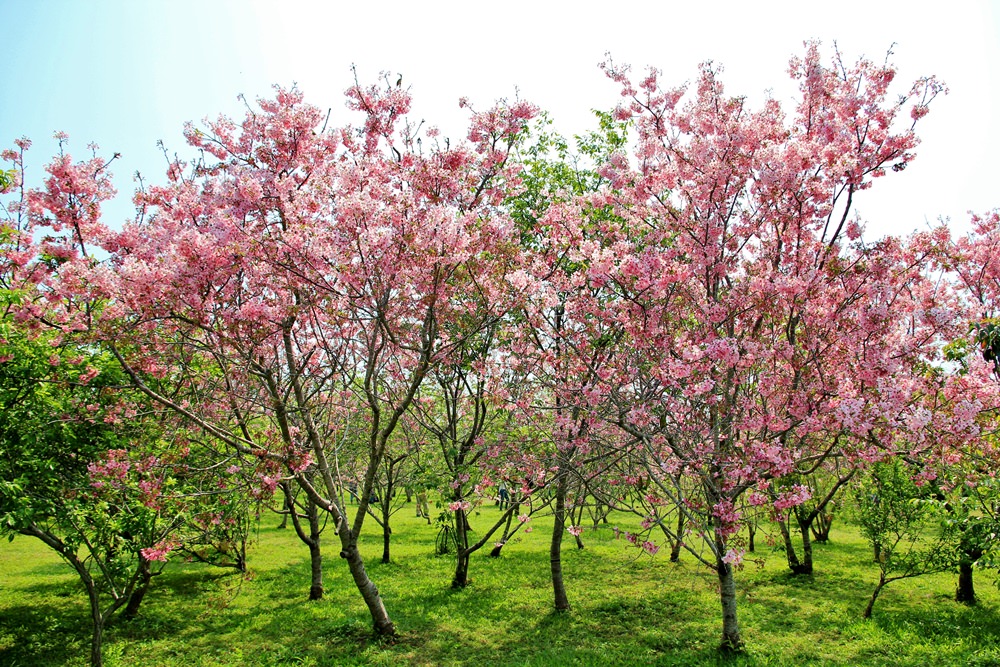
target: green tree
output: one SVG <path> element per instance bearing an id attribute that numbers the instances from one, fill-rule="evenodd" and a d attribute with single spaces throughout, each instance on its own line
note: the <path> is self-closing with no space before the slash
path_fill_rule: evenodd
<path id="1" fill-rule="evenodd" d="M 902 461 L 894 460 L 874 464 L 854 490 L 860 530 L 872 547 L 874 559 L 879 568 L 879 578 L 863 614 L 866 619 L 871 617 L 876 600 L 886 585 L 899 580 L 947 570 L 954 567 L 956 560 L 952 538 L 939 522 L 932 521 L 936 515 L 934 502 L 927 486 L 918 486 L 911 477 L 911 472 Z"/>
<path id="2" fill-rule="evenodd" d="M 100 666 L 102 637 L 105 626 L 123 608 L 133 615 L 169 544 L 166 540 L 180 522 L 163 493 L 171 483 L 161 457 L 142 455 L 135 445 L 157 437 L 148 422 L 125 416 L 131 403 L 117 389 L 123 382 L 114 360 L 90 349 L 61 341 L 55 334 L 27 335 L 8 320 L 0 321 L 0 534 L 34 536 L 55 551 L 76 571 L 87 592 L 93 625 L 91 664 Z"/>

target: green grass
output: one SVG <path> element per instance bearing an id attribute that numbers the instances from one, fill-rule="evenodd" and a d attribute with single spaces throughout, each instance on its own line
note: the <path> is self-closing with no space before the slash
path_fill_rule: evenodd
<path id="1" fill-rule="evenodd" d="M 970 608 L 952 602 L 955 575 L 932 576 L 894 583 L 884 591 L 869 622 L 859 618 L 877 575 L 865 543 L 850 528 L 834 531 L 832 543 L 816 547 L 816 575 L 796 578 L 787 573 L 781 553 L 768 546 L 757 548 L 763 564 L 748 561 L 738 580 L 741 627 L 747 644 L 746 654 L 727 660 L 716 653 L 720 625 L 715 576 L 688 556 L 671 565 L 663 552 L 653 559 L 615 539 L 610 526 L 584 533 L 586 549 L 577 551 L 571 539 L 565 543 L 563 562 L 572 612 L 552 613 L 548 561 L 549 521 L 535 519 L 533 532 L 506 547 L 501 559 L 489 559 L 485 549 L 473 557 L 468 589 L 451 591 L 452 559 L 432 556 L 435 529 L 414 518 L 409 506 L 395 517 L 393 563 L 381 564 L 381 539 L 371 521 L 362 545 L 370 571 L 401 634 L 394 643 L 374 641 L 367 612 L 328 531 L 326 537 L 325 599 L 308 602 L 309 554 L 291 530 L 276 530 L 277 518 L 266 516 L 250 558 L 251 576 L 244 578 L 196 564 L 173 563 L 154 582 L 139 619 L 115 624 L 106 634 L 105 660 L 111 667 L 278 665 L 711 665 L 756 666 L 787 665 L 1000 665 L 1000 597 L 989 573 L 976 573 L 980 605 Z M 23 537 L 0 544 L 0 666 L 84 665 L 89 651 L 88 609 L 76 576 L 38 541 Z M 472 525 L 483 528 L 497 510 L 488 506 Z"/>

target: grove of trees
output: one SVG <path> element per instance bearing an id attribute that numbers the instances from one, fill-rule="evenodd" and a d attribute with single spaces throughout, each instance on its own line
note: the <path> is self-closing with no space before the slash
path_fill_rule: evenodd
<path id="1" fill-rule="evenodd" d="M 554 609 L 570 609 L 573 585 L 562 577 L 561 550 L 567 533 L 584 549 L 581 526 L 616 511 L 636 515 L 643 529 L 625 534 L 626 545 L 663 557 L 695 559 L 718 575 L 721 651 L 740 651 L 744 645 L 737 607 L 738 572 L 759 524 L 776 525 L 792 572 L 813 573 L 813 540 L 826 540 L 839 507 L 853 502 L 881 573 L 865 614 L 870 616 L 881 589 L 896 579 L 949 568 L 959 572 L 957 600 L 974 603 L 973 568 L 990 561 L 997 521 L 995 426 L 1000 395 L 1000 212 L 975 215 L 970 233 L 957 238 L 944 222 L 909 236 L 868 239 L 853 207 L 859 194 L 905 168 L 917 153 L 916 127 L 945 86 L 929 77 L 897 90 L 891 65 L 824 57 L 812 43 L 789 66 L 799 93 L 791 109 L 770 98 L 758 108 L 725 92 L 719 70 L 705 64 L 690 87 L 664 87 L 655 69 L 638 78 L 611 61 L 602 66 L 622 95 L 619 107 L 597 115 L 598 128 L 570 144 L 529 102 L 504 100 L 469 115 L 468 136 L 461 142 L 411 120 L 409 91 L 390 82 L 350 87 L 345 96 L 359 123 L 337 128 L 294 87 L 248 105 L 245 116 L 186 126 L 189 160 L 171 159 L 163 182 L 138 181 L 135 219 L 118 226 L 101 213 L 114 192 L 109 168 L 116 157 L 71 158 L 65 136 L 39 187 L 25 181 L 28 139 L 3 153 L 0 249 L 0 531 L 37 537 L 76 570 L 88 593 L 93 623 L 91 664 L 100 665 L 102 629 L 117 615 L 134 616 L 156 574 L 177 554 L 243 571 L 254 517 L 270 505 L 286 513 L 313 561 L 309 598 L 323 597 L 323 564 L 342 559 L 380 637 L 398 630 L 357 545 L 366 521 L 379 524 L 390 561 L 393 515 L 407 498 L 433 497 L 453 534 L 454 588 L 468 587 L 477 553 L 494 555 L 539 512 L 554 516 L 550 558 Z M 500 520 L 469 530 L 473 507 L 502 500 Z"/>

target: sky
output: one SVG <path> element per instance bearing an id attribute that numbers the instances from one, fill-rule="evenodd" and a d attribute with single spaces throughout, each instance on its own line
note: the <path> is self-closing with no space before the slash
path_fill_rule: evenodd
<path id="1" fill-rule="evenodd" d="M 934 1 L 841 0 L 834 2 L 622 0 L 597 4 L 518 0 L 500 2 L 219 0 L 0 0 L 3 58 L 0 62 L 0 147 L 24 135 L 35 142 L 28 159 L 28 182 L 40 182 L 43 164 L 58 150 L 52 136 L 57 129 L 70 135 L 69 152 L 83 157 L 90 142 L 98 143 L 102 154 L 121 153 L 113 168 L 120 198 L 105 211 L 112 224 L 130 217 L 134 173 L 139 170 L 147 182 L 162 182 L 166 161 L 156 142 L 162 141 L 171 155 L 190 156 L 182 137 L 183 123 L 221 115 L 243 117 L 239 93 L 250 100 L 269 95 L 272 84 L 298 85 L 310 103 L 331 111 L 331 125 L 358 121 L 345 107 L 343 92 L 357 79 L 367 85 L 387 71 L 393 83 L 400 74 L 414 97 L 413 117 L 439 127 L 446 137 L 462 138 L 468 113 L 457 105 L 463 95 L 483 109 L 499 98 L 529 100 L 548 112 L 560 133 L 570 136 L 593 127 L 591 109 L 610 109 L 620 100 L 617 88 L 597 67 L 607 54 L 641 74 L 650 65 L 662 70 L 661 82 L 674 86 L 694 79 L 699 62 L 711 60 L 722 67 L 727 93 L 746 96 L 754 106 L 770 94 L 790 107 L 796 91 L 786 74 L 789 57 L 804 53 L 803 41 L 819 40 L 830 56 L 835 43 L 849 63 L 863 56 L 880 63 L 891 48 L 900 94 L 918 77 L 935 74 L 951 88 L 917 127 L 922 140 L 917 159 L 904 172 L 891 174 L 857 197 L 857 210 L 867 225 L 867 238 L 907 233 L 947 217 L 959 232 L 968 228 L 968 211 L 984 212 L 1000 204 L 1000 3 L 968 0 Z"/>

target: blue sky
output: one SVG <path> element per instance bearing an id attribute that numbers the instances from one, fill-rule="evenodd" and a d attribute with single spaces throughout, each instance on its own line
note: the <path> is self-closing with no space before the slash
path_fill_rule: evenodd
<path id="1" fill-rule="evenodd" d="M 679 84 L 694 77 L 698 63 L 709 58 L 724 65 L 727 91 L 760 100 L 768 90 L 781 101 L 793 94 L 785 72 L 789 55 L 801 53 L 803 40 L 820 39 L 828 49 L 836 41 L 849 61 L 862 54 L 879 61 L 892 44 L 901 86 L 924 74 L 937 74 L 950 85 L 951 95 L 938 100 L 919 131 L 923 140 L 916 163 L 860 196 L 857 205 L 873 236 L 911 231 L 940 216 L 950 216 L 961 230 L 968 211 L 1000 207 L 1000 10 L 987 1 L 919 2 L 655 2 L 628 0 L 589 5 L 527 0 L 498 3 L 444 2 L 318 2 L 235 0 L 0 0 L 4 53 L 0 74 L 0 145 L 9 146 L 15 137 L 28 136 L 36 143 L 30 155 L 29 178 L 37 178 L 56 145 L 50 138 L 56 129 L 69 132 L 71 153 L 81 154 L 92 140 L 106 153 L 123 153 L 114 170 L 121 199 L 106 212 L 113 221 L 129 217 L 133 172 L 139 169 L 147 180 L 160 180 L 165 162 L 155 143 L 162 139 L 171 153 L 187 154 L 180 134 L 184 121 L 225 114 L 241 116 L 240 92 L 251 99 L 268 94 L 272 83 L 298 84 L 310 102 L 332 110 L 331 123 L 353 121 L 343 104 L 343 90 L 352 83 L 351 65 L 355 63 L 362 83 L 373 81 L 382 70 L 401 74 L 415 96 L 414 114 L 453 136 L 462 136 L 464 114 L 456 102 L 463 95 L 484 107 L 497 98 L 518 95 L 549 111 L 564 135 L 586 130 L 592 108 L 611 108 L 617 101 L 617 91 L 596 67 L 606 52 L 640 70 L 650 64 L 664 70 L 663 81 Z"/>

